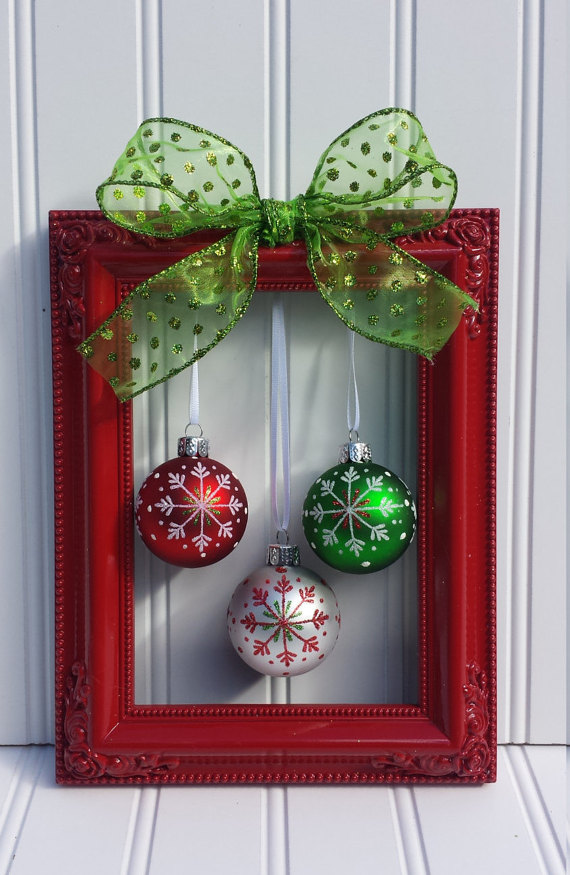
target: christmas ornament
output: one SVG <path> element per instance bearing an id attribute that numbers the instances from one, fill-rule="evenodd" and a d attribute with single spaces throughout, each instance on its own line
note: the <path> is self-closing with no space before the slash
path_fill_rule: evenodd
<path id="1" fill-rule="evenodd" d="M 334 140 L 321 156 L 308 190 L 289 201 L 260 198 L 252 163 L 243 152 L 215 133 L 173 118 L 154 118 L 144 121 L 117 161 L 111 175 L 97 188 L 97 200 L 107 219 L 132 231 L 156 237 L 177 238 L 200 230 L 221 229 L 223 238 L 189 255 L 137 286 L 111 315 L 77 349 L 109 383 L 122 402 L 167 379 L 203 356 L 228 334 L 247 310 L 256 287 L 259 245 L 273 247 L 300 239 L 306 243 L 308 268 L 323 299 L 349 328 L 370 339 L 416 352 L 431 359 L 456 329 L 466 308 L 478 309 L 477 303 L 451 281 L 395 244 L 398 237 L 431 230 L 446 220 L 456 199 L 457 181 L 454 171 L 438 161 L 417 117 L 404 109 L 386 108 L 362 118 Z"/>
<path id="2" fill-rule="evenodd" d="M 204 437 L 184 437 L 178 440 L 178 457 L 170 460 L 157 467 L 144 481 L 138 493 L 135 505 L 135 518 L 138 531 L 146 546 L 159 558 L 172 564 L 192 568 L 207 566 L 224 558 L 237 546 L 245 531 L 248 511 L 246 495 L 240 482 L 226 466 L 208 456 L 209 442 Z"/>
<path id="3" fill-rule="evenodd" d="M 416 527 L 416 510 L 410 490 L 401 479 L 383 466 L 372 463 L 369 444 L 351 440 L 342 447 L 338 464 L 324 472 L 310 487 L 303 508 L 303 527 L 307 540 L 317 556 L 334 568 L 351 573 L 369 573 L 385 568 L 400 557 L 412 541 Z"/>
<path id="4" fill-rule="evenodd" d="M 250 666 L 262 674 L 284 677 L 298 675 L 314 669 L 329 655 L 336 643 L 340 627 L 340 612 L 334 592 L 317 574 L 299 565 L 299 552 L 297 546 L 284 546 L 276 544 L 268 547 L 267 565 L 255 571 L 236 587 L 228 607 L 227 620 L 229 637 L 237 653 Z"/>

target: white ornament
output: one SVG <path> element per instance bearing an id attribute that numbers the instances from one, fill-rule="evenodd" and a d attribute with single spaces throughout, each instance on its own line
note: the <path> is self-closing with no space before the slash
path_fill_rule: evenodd
<path id="1" fill-rule="evenodd" d="M 230 639 L 236 651 L 247 664 L 262 674 L 285 677 L 305 673 L 318 666 L 334 648 L 340 630 L 340 612 L 334 592 L 317 574 L 300 566 L 268 566 L 256 570 L 236 587 L 228 608 L 228 630 Z"/>

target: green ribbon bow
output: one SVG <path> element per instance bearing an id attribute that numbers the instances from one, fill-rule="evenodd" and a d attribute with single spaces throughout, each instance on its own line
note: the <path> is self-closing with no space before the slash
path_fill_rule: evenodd
<path id="1" fill-rule="evenodd" d="M 465 307 L 477 308 L 477 303 L 457 286 L 391 242 L 396 237 L 433 228 L 447 219 L 456 197 L 457 183 L 454 171 L 438 162 L 418 119 L 405 109 L 383 109 L 361 120 L 336 139 L 321 156 L 308 191 L 288 202 L 260 198 L 251 161 L 237 148 L 220 137 L 193 125 L 167 118 L 148 119 L 129 142 L 109 178 L 97 190 L 98 203 L 107 217 L 120 226 L 156 237 L 177 238 L 202 229 L 229 229 L 229 233 L 218 241 L 186 257 L 140 284 L 78 349 L 124 401 L 173 376 L 205 354 L 227 334 L 246 311 L 256 286 L 259 245 L 275 246 L 305 239 L 308 266 L 319 293 L 348 327 L 370 339 L 419 353 L 431 359 L 455 331 Z"/>

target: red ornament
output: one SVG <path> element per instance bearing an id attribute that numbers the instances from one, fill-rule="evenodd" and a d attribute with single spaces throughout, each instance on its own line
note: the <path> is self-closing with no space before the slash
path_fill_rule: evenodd
<path id="1" fill-rule="evenodd" d="M 179 456 L 160 465 L 145 479 L 138 493 L 135 506 L 135 518 L 138 531 L 146 546 L 159 558 L 174 565 L 194 568 L 207 566 L 222 559 L 235 549 L 244 534 L 247 522 L 247 499 L 241 483 L 225 465 L 208 457 L 208 441 L 203 438 L 180 438 L 178 446 Z"/>

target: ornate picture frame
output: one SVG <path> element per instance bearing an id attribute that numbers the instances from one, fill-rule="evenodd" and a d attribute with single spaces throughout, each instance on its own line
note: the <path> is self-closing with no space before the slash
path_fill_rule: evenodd
<path id="1" fill-rule="evenodd" d="M 496 780 L 495 447 L 498 258 L 498 211 L 493 209 L 455 210 L 441 227 L 396 242 L 415 256 L 449 277 L 479 302 L 479 312 L 467 311 L 457 331 L 432 364 L 418 361 L 418 554 L 419 704 L 217 705 L 194 703 L 136 705 L 134 694 L 132 403 L 119 404 L 111 389 L 76 353 L 76 347 L 137 282 L 217 238 L 211 233 L 173 241 L 139 236 L 110 223 L 97 212 L 52 212 L 50 222 L 54 411 L 56 639 L 56 774 L 60 784 L 339 783 L 482 783 Z M 260 251 L 259 290 L 314 292 L 302 242 Z"/>

